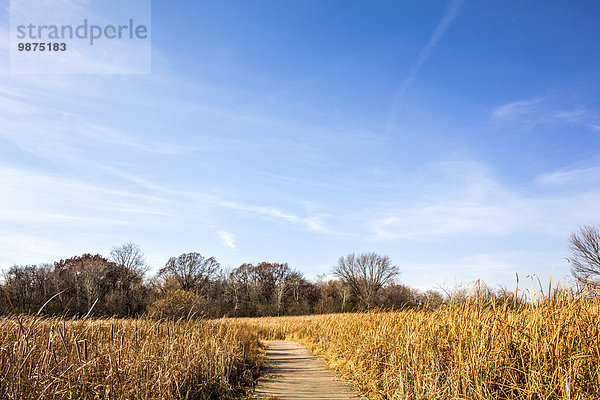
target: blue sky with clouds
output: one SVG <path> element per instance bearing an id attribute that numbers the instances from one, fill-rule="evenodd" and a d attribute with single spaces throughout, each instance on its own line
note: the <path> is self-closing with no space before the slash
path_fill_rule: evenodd
<path id="1" fill-rule="evenodd" d="M 600 222 L 600 5 L 591 1 L 364 1 L 152 2 L 152 74 L 22 75 L 9 73 L 9 1 L 0 1 L 0 265 L 49 262 L 85 252 L 108 254 L 111 246 L 131 241 L 141 246 L 155 271 L 170 257 L 193 250 L 218 259 L 225 268 L 262 260 L 286 262 L 309 277 L 328 272 L 339 256 L 367 250 L 389 255 L 402 270 L 401 281 L 422 289 L 482 279 L 493 285 L 514 286 L 515 274 L 567 275 L 568 235 L 580 225 Z"/>

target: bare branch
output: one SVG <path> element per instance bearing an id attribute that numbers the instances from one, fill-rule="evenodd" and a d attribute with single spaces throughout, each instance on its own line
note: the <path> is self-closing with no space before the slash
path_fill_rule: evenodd
<path id="1" fill-rule="evenodd" d="M 600 284 L 600 226 L 590 226 L 581 226 L 579 231 L 571 234 L 570 243 L 571 256 L 568 260 L 572 263 L 571 271 L 574 276 L 583 283 L 587 284 L 591 283 L 596 284 Z"/>
<path id="2" fill-rule="evenodd" d="M 144 254 L 140 247 L 133 243 L 127 243 L 120 246 L 116 246 L 111 249 L 109 259 L 117 264 L 133 270 L 143 275 L 148 269 L 146 263 Z"/>
<path id="3" fill-rule="evenodd" d="M 399 273 L 399 268 L 391 263 L 391 259 L 387 256 L 380 256 L 375 253 L 364 253 L 357 255 L 353 253 L 340 258 L 337 265 L 333 269 L 333 274 L 337 276 L 350 287 L 353 292 L 360 300 L 363 306 L 370 308 L 376 303 L 376 296 L 380 289 L 386 285 L 393 282 Z"/>

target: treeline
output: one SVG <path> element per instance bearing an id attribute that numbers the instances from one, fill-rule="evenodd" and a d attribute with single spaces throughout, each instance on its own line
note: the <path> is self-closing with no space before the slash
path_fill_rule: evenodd
<path id="1" fill-rule="evenodd" d="M 23 313 L 71 317 L 102 316 L 128 317 L 146 315 L 158 318 L 215 317 L 243 317 L 297 315 L 344 312 L 376 308 L 392 309 L 424 307 L 435 309 L 450 297 L 454 303 L 476 298 L 495 306 L 500 302 L 515 305 L 524 300 L 506 289 L 493 290 L 482 284 L 471 288 L 455 288 L 444 296 L 436 291 L 422 292 L 396 282 L 400 269 L 386 256 L 380 256 L 374 253 L 352 254 L 340 258 L 331 271 L 336 279 L 312 282 L 285 263 L 264 262 L 257 264 L 244 264 L 230 271 L 223 270 L 217 260 L 211 257 L 207 258 L 198 253 L 187 253 L 169 259 L 163 268 L 153 277 L 146 277 L 148 269 L 142 250 L 136 244 L 129 243 L 113 248 L 108 257 L 86 254 L 44 265 L 15 265 L 4 273 L 3 296 L 0 296 L 0 313 Z M 572 234 L 570 240 L 572 272 L 577 293 L 589 297 L 600 288 L 600 225 L 589 225 Z"/>
<path id="2" fill-rule="evenodd" d="M 434 291 L 421 292 L 396 282 L 392 279 L 398 272 L 397 267 L 390 268 L 389 259 L 370 254 L 342 258 L 333 271 L 339 279 L 311 281 L 285 263 L 264 262 L 257 264 L 245 264 L 226 272 L 214 258 L 207 258 L 198 253 L 187 253 L 169 259 L 163 268 L 153 277 L 146 277 L 148 268 L 141 250 L 135 245 L 130 243 L 112 249 L 109 257 L 87 254 L 42 265 L 15 265 L 5 272 L 3 287 L 5 294 L 0 302 L 0 311 L 47 315 L 62 315 L 70 317 L 101 316 L 127 317 L 149 315 L 157 318 L 220 317 L 251 317 L 345 312 L 374 307 L 399 308 L 427 306 L 435 308 L 443 302 L 442 294 Z M 381 272 L 391 273 L 386 280 L 380 280 Z M 356 262 L 355 275 L 353 279 L 351 262 Z M 361 260 L 370 264 L 360 265 Z M 341 264 L 345 270 L 338 270 Z"/>

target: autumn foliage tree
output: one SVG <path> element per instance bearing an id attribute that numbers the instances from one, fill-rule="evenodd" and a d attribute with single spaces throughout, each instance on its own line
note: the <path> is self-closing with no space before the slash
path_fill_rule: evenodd
<path id="1" fill-rule="evenodd" d="M 52 315 L 63 314 L 71 316 L 99 315 L 120 316 L 139 315 L 145 311 L 145 301 L 147 290 L 143 283 L 143 272 L 109 261 L 100 255 L 84 254 L 55 262 L 54 265 L 16 265 L 10 268 L 5 275 L 5 291 L 18 312 L 35 313 L 43 307 L 42 313 Z"/>
<path id="2" fill-rule="evenodd" d="M 105 316 L 127 317 L 147 314 L 159 318 L 178 318 L 197 317 L 218 318 L 224 316 L 247 317 L 346 312 L 378 306 L 393 308 L 432 306 L 439 305 L 442 299 L 393 283 L 399 269 L 386 257 L 370 253 L 341 257 L 334 271 L 338 278 L 312 283 L 286 263 L 273 262 L 245 263 L 227 273 L 222 272 L 216 259 L 193 252 L 170 258 L 158 274 L 148 281 L 143 280 L 147 267 L 143 253 L 139 247 L 131 243 L 112 248 L 109 259 L 100 255 L 85 254 L 43 265 L 14 265 L 4 275 L 3 288 L 7 296 L 0 300 L 0 313 L 20 312 L 34 314 L 41 308 L 44 315 L 65 315 L 70 317 Z"/>
<path id="3" fill-rule="evenodd" d="M 64 307 L 68 307 L 77 315 L 95 314 L 124 316 L 137 314 L 144 311 L 144 298 L 143 275 L 140 271 L 109 261 L 100 255 L 85 254 L 56 262 L 54 266 L 54 273 L 60 281 L 61 294 L 59 296 L 59 300 Z"/>

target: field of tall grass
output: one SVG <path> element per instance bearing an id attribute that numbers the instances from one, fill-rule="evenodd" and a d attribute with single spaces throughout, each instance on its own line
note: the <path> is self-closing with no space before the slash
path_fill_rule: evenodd
<path id="1" fill-rule="evenodd" d="M 35 399 L 215 399 L 239 398 L 250 387 L 262 364 L 263 354 L 256 333 L 225 321 L 200 321 L 160 322 L 140 319 L 118 320 L 114 319 L 69 321 L 28 317 L 0 318 L 0 398 L 20 400 Z"/>
<path id="2" fill-rule="evenodd" d="M 557 294 L 551 299 L 526 303 L 496 302 L 482 299 L 464 302 L 451 302 L 435 311 L 415 310 L 293 317 L 247 319 L 238 323 L 251 325 L 262 337 L 272 339 L 298 339 L 323 358 L 346 378 L 355 382 L 371 399 L 600 399 L 600 298 L 578 298 L 565 294 Z"/>
<path id="3" fill-rule="evenodd" d="M 578 297 L 564 293 L 535 301 L 499 301 L 482 298 L 464 301 L 451 301 L 434 311 L 422 309 L 292 317 L 250 318 L 169 322 L 140 319 L 72 320 L 13 317 L 0 319 L 0 399 L 229 399 L 247 396 L 264 360 L 260 339 L 298 339 L 324 359 L 344 377 L 355 382 L 370 399 L 600 399 L 600 296 Z"/>

